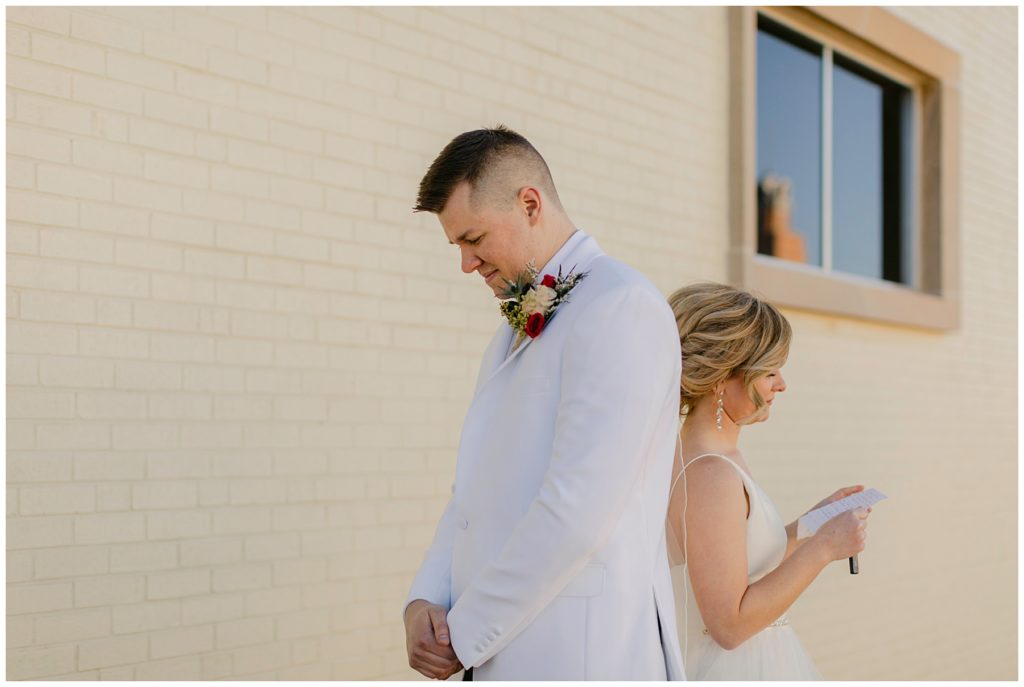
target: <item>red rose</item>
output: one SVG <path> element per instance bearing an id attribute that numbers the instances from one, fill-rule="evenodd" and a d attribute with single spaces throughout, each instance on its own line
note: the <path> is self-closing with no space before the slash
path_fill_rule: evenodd
<path id="1" fill-rule="evenodd" d="M 548 274 L 543 277 L 542 285 L 546 287 L 553 288 L 555 285 L 555 276 Z"/>
<path id="2" fill-rule="evenodd" d="M 538 312 L 531 315 L 527 321 L 525 329 L 526 334 L 531 338 L 536 338 L 541 332 L 544 326 L 545 320 L 544 315 Z"/>

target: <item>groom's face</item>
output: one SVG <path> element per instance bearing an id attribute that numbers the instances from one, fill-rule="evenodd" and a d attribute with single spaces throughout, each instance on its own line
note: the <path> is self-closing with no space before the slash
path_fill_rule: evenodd
<path id="1" fill-rule="evenodd" d="M 527 206 L 517 200 L 511 207 L 495 207 L 482 199 L 471 203 L 469 183 L 463 182 L 455 190 L 438 216 L 448 240 L 460 250 L 461 268 L 464 273 L 477 273 L 499 298 L 507 286 L 506 280 L 513 281 L 525 270 L 533 249 Z"/>

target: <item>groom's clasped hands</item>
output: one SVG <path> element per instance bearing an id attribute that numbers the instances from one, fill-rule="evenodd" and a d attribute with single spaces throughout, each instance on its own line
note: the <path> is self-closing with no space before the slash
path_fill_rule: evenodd
<path id="1" fill-rule="evenodd" d="M 424 600 L 416 600 L 406 608 L 405 624 L 407 637 L 407 649 L 410 666 L 427 677 L 444 680 L 458 672 L 463 668 L 451 645 L 449 629 L 446 620 L 447 611 L 443 606 L 430 603 Z"/>

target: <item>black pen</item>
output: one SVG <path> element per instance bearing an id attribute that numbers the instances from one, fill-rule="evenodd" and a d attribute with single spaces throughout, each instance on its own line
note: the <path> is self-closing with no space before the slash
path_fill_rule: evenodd
<path id="1" fill-rule="evenodd" d="M 859 574 L 858 559 L 858 555 L 853 556 L 849 557 L 849 562 L 850 574 Z"/>

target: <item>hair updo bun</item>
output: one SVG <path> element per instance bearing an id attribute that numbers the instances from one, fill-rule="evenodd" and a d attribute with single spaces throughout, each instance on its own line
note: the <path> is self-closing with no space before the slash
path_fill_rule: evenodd
<path id="1" fill-rule="evenodd" d="M 701 399 L 714 391 L 715 387 L 737 374 L 741 374 L 749 396 L 759 412 L 765 403 L 753 386 L 754 381 L 783 365 L 788 355 L 792 332 L 789 322 L 774 306 L 747 292 L 714 282 L 700 282 L 682 288 L 673 293 L 668 300 L 675 316 L 680 339 L 682 362 L 680 415 L 684 415 L 691 411 Z"/>

